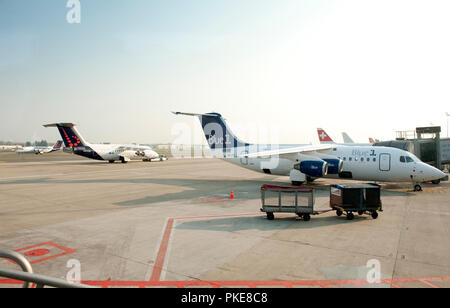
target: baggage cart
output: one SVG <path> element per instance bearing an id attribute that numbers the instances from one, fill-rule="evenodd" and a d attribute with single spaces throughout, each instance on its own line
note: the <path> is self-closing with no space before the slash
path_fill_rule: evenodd
<path id="1" fill-rule="evenodd" d="M 354 219 L 354 212 L 358 213 L 359 215 L 370 214 L 374 220 L 378 218 L 378 212 L 382 212 L 382 202 L 380 196 L 380 185 L 369 183 L 367 184 L 352 184 L 330 185 L 330 207 L 335 210 L 337 215 L 340 216 L 345 213 L 348 220 Z"/>
<path id="2" fill-rule="evenodd" d="M 262 206 L 261 211 L 266 213 L 269 220 L 274 220 L 274 213 L 294 213 L 304 220 L 309 222 L 311 215 L 318 215 L 319 213 L 314 211 L 314 188 L 296 187 L 285 187 L 265 184 L 261 188 L 261 196 Z"/>

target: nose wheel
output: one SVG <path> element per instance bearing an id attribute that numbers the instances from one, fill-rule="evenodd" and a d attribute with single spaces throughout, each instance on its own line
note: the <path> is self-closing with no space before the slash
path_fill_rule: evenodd
<path id="1" fill-rule="evenodd" d="M 422 191 L 422 188 L 420 184 L 415 184 L 414 189 L 414 191 L 418 191 L 416 192 Z"/>

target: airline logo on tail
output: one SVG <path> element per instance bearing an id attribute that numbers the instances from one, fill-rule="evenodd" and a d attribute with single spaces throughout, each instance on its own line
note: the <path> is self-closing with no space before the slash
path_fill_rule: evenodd
<path id="1" fill-rule="evenodd" d="M 317 130 L 319 138 L 320 143 L 334 143 L 334 142 L 329 136 L 322 128 L 318 128 Z"/>
<path id="2" fill-rule="evenodd" d="M 81 143 L 80 139 L 76 135 L 71 128 L 65 127 L 58 127 L 60 130 L 61 134 L 64 139 L 66 146 L 71 147 L 75 147 L 80 145 Z"/>
<path id="3" fill-rule="evenodd" d="M 62 146 L 62 142 L 64 141 L 60 140 L 53 146 L 54 151 L 55 150 L 59 150 Z"/>

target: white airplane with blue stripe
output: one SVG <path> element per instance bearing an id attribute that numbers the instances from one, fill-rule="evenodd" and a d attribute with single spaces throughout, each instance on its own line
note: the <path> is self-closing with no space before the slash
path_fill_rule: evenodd
<path id="1" fill-rule="evenodd" d="M 245 168 L 268 174 L 283 176 L 289 176 L 293 185 L 301 185 L 308 181 L 312 181 L 318 178 L 326 178 L 345 179 L 363 181 L 392 182 L 412 182 L 416 191 L 422 190 L 420 183 L 431 181 L 438 181 L 446 176 L 442 171 L 422 162 L 411 153 L 396 148 L 384 147 L 376 147 L 369 145 L 354 145 L 332 144 L 287 146 L 283 145 L 261 145 L 247 143 L 237 138 L 230 129 L 221 115 L 217 113 L 198 114 L 194 113 L 172 112 L 176 115 L 194 116 L 199 118 L 202 127 L 213 156 Z"/>
<path id="2" fill-rule="evenodd" d="M 53 124 L 48 124 L 43 127 L 57 127 L 64 142 L 66 148 L 72 149 L 73 153 L 77 155 L 96 160 L 108 161 L 109 163 L 113 163 L 116 161 L 121 161 L 122 163 L 126 163 L 131 160 L 139 160 L 146 161 L 163 160 L 162 156 L 157 153 L 147 146 L 124 144 L 93 144 L 88 142 L 81 136 L 73 123 L 57 123 Z"/>

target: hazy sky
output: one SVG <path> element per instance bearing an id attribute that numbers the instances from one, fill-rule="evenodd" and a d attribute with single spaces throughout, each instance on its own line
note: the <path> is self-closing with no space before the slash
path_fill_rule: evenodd
<path id="1" fill-rule="evenodd" d="M 44 129 L 41 124 L 52 122 L 75 122 L 86 139 L 92 142 L 130 142 L 153 143 L 173 141 L 180 121 L 191 126 L 192 120 L 172 115 L 169 111 L 202 112 L 220 112 L 226 117 L 237 135 L 251 142 L 256 142 L 246 127 L 277 127 L 280 143 L 317 143 L 316 128 L 323 127 L 338 141 L 342 140 L 340 133 L 345 130 L 355 141 L 366 142 L 369 136 L 380 139 L 394 139 L 396 130 L 411 130 L 417 126 L 442 125 L 445 136 L 447 128 L 445 112 L 450 112 L 450 1 L 379 0 L 375 1 L 317 0 L 174 0 L 144 1 L 81 0 L 81 24 L 68 24 L 66 0 L 33 1 L 25 0 L 0 0 L 0 140 L 22 141 L 45 138 L 53 141 L 60 137 L 56 129 Z M 193 132 L 197 136 L 203 136 L 196 125 Z"/>

